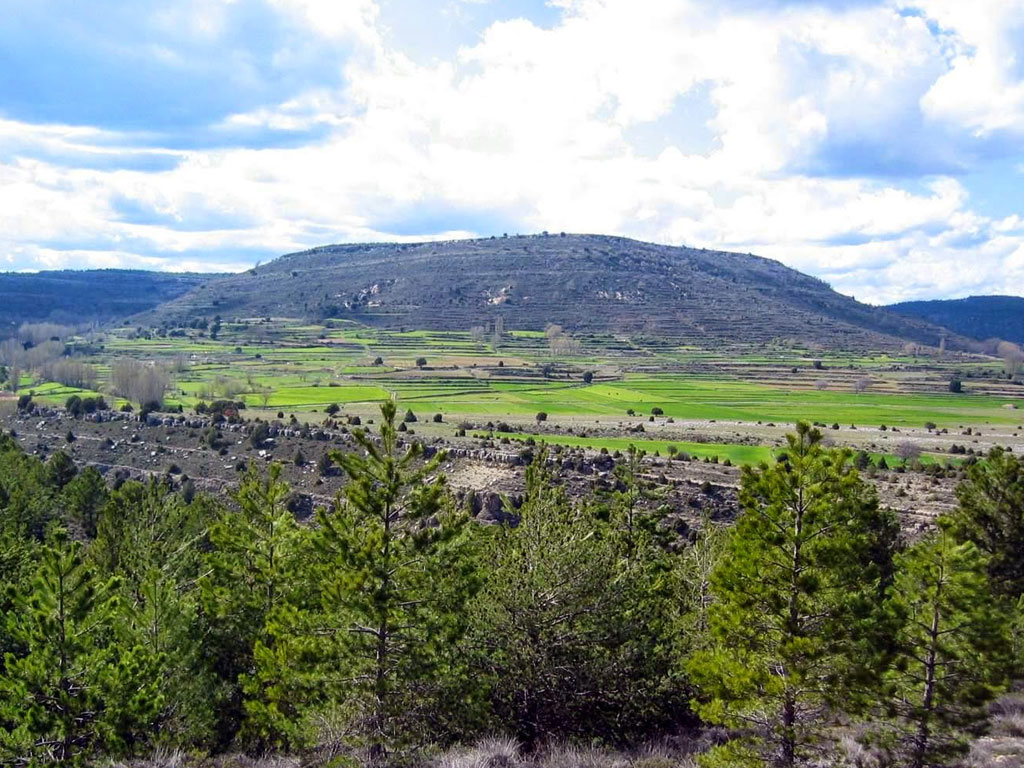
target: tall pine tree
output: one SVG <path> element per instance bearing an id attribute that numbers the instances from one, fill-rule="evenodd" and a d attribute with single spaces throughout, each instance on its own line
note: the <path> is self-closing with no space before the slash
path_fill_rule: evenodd
<path id="1" fill-rule="evenodd" d="M 149 732 L 162 702 L 153 657 L 130 643 L 117 644 L 112 629 L 117 606 L 111 599 L 109 586 L 97 579 L 83 559 L 81 545 L 64 539 L 59 531 L 41 552 L 32 588 L 20 596 L 16 611 L 7 616 L 10 633 L 19 650 L 7 654 L 0 683 L 0 754 L 16 763 L 36 764 L 55 761 L 77 765 L 101 748 L 110 756 L 127 752 Z"/>
<path id="2" fill-rule="evenodd" d="M 957 487 L 958 507 L 950 514 L 947 525 L 959 541 L 973 541 L 982 552 L 988 555 L 988 565 L 992 586 L 999 594 L 1015 600 L 1024 595 L 1024 463 L 1013 454 L 995 447 L 983 461 L 975 463 L 968 470 L 968 478 Z"/>
<path id="3" fill-rule="evenodd" d="M 867 664 L 873 659 L 867 629 L 877 618 L 880 568 L 871 562 L 875 543 L 869 534 L 879 519 L 876 497 L 850 466 L 848 452 L 824 450 L 819 432 L 803 422 L 789 438 L 785 454 L 774 465 L 743 469 L 740 498 L 742 511 L 710 582 L 715 601 L 709 610 L 711 647 L 692 656 L 687 667 L 700 689 L 699 714 L 708 721 L 743 730 L 745 736 L 716 750 L 710 759 L 720 765 L 767 764 L 781 768 L 792 768 L 811 758 L 822 735 L 822 717 L 830 705 L 855 706 L 858 683 L 871 677 Z"/>
<path id="4" fill-rule="evenodd" d="M 970 736 L 977 733 L 987 720 L 984 705 L 994 696 L 1006 675 L 1008 643 L 1006 617 L 992 593 L 986 573 L 987 559 L 973 543 L 957 544 L 945 530 L 928 535 L 897 558 L 896 576 L 891 599 L 901 624 L 896 636 L 897 656 L 886 676 L 889 703 L 899 750 L 909 768 L 925 768 L 945 765 L 966 752 Z"/>
<path id="5" fill-rule="evenodd" d="M 257 670 L 257 660 L 275 641 L 269 627 L 278 611 L 292 602 L 295 590 L 303 588 L 298 577 L 300 529 L 286 503 L 290 488 L 281 478 L 281 465 L 272 464 L 265 476 L 251 463 L 233 499 L 238 509 L 226 509 L 212 527 L 209 536 L 212 549 L 205 561 L 206 572 L 200 582 L 202 608 L 211 628 L 211 645 L 215 655 L 215 670 L 223 682 L 220 731 L 222 739 L 232 738 L 241 728 L 243 744 L 256 752 L 281 745 L 291 713 L 281 713 L 272 699 L 274 688 Z"/>
<path id="6" fill-rule="evenodd" d="M 441 453 L 425 461 L 421 444 L 414 442 L 402 447 L 396 425 L 396 404 L 384 402 L 378 440 L 360 430 L 352 432 L 363 453 L 332 453 L 349 480 L 332 511 L 320 510 L 318 543 L 328 568 L 323 600 L 327 638 L 328 698 L 340 703 L 374 763 L 388 762 L 399 753 L 452 726 L 437 722 L 453 712 L 458 694 L 452 692 L 469 682 L 458 644 L 466 629 L 466 604 L 477 584 L 467 547 L 467 517 L 454 513 L 439 469 Z"/>

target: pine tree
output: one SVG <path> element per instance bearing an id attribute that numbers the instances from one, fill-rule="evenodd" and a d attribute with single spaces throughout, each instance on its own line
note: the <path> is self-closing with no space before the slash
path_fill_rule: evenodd
<path id="1" fill-rule="evenodd" d="M 212 646 L 216 655 L 215 670 L 227 686 L 227 699 L 221 706 L 221 735 L 227 738 L 243 729 L 242 740 L 255 751 L 278 746 L 290 730 L 294 712 L 282 713 L 266 697 L 269 686 L 264 672 L 257 670 L 256 657 L 273 647 L 274 639 L 268 627 L 277 611 L 291 602 L 297 584 L 298 548 L 299 529 L 286 503 L 290 487 L 280 479 L 281 465 L 272 464 L 264 478 L 255 464 L 251 464 L 233 497 L 238 509 L 224 511 L 210 531 L 211 551 L 206 559 L 207 572 L 200 581 L 201 603 L 212 629 Z"/>
<path id="2" fill-rule="evenodd" d="M 140 589 L 148 574 L 155 571 L 184 585 L 193 583 L 200 573 L 202 552 L 209 529 L 218 511 L 217 507 L 208 499 L 199 496 L 189 504 L 164 481 L 153 480 L 145 484 L 130 482 L 111 493 L 99 516 L 96 539 L 89 551 L 90 558 L 106 576 L 119 576 L 133 599 L 141 599 Z"/>
<path id="3" fill-rule="evenodd" d="M 622 461 L 616 464 L 614 471 L 617 486 L 613 494 L 610 521 L 616 532 L 616 538 L 622 546 L 624 556 L 631 559 L 655 540 L 664 541 L 664 532 L 659 529 L 659 523 L 664 519 L 666 510 L 659 508 L 653 512 L 646 508 L 653 502 L 658 501 L 660 495 L 652 492 L 645 487 L 641 472 L 646 452 L 630 444 Z"/>
<path id="4" fill-rule="evenodd" d="M 58 490 L 63 489 L 76 475 L 78 471 L 73 461 L 67 454 L 62 451 L 56 451 L 46 463 L 46 471 L 49 482 Z"/>
<path id="5" fill-rule="evenodd" d="M 202 566 L 202 550 L 206 547 L 208 528 L 217 508 L 208 499 L 198 496 L 189 504 L 165 482 L 154 481 L 144 485 L 130 481 L 111 493 L 99 516 L 96 536 L 87 553 L 103 577 L 116 577 L 119 605 L 117 631 L 121 644 L 136 645 L 161 661 L 157 675 L 165 695 L 160 717 L 160 742 L 174 747 L 188 746 L 210 739 L 214 721 L 213 704 L 215 684 L 212 667 L 203 652 L 202 643 L 207 631 L 199 612 L 197 582 Z M 66 488 L 66 492 L 89 473 L 88 468 Z"/>
<path id="6" fill-rule="evenodd" d="M 788 435 L 788 450 L 774 465 L 743 469 L 740 498 L 742 511 L 711 581 L 715 603 L 709 608 L 711 648 L 693 655 L 687 666 L 702 695 L 697 712 L 708 721 L 746 730 L 745 736 L 714 751 L 711 759 L 726 765 L 769 763 L 780 768 L 791 768 L 806 760 L 821 737 L 821 717 L 830 704 L 856 710 L 856 683 L 869 678 L 868 662 L 875 661 L 866 628 L 877 620 L 880 568 L 871 562 L 873 544 L 868 533 L 879 516 L 875 496 L 849 465 L 849 452 L 823 450 L 820 432 L 801 422 L 795 435 Z"/>
<path id="7" fill-rule="evenodd" d="M 607 526 L 596 529 L 610 544 L 615 555 L 612 580 L 608 585 L 602 610 L 595 616 L 607 658 L 603 663 L 601 705 L 607 712 L 616 711 L 615 717 L 601 717 L 596 712 L 586 717 L 595 734 L 620 742 L 645 739 L 652 731 L 665 729 L 689 714 L 678 707 L 678 701 L 684 698 L 684 681 L 676 674 L 677 662 L 673 649 L 677 608 L 672 555 L 669 546 L 673 542 L 674 532 L 663 524 L 669 509 L 663 504 L 663 493 L 649 489 L 640 473 L 646 453 L 630 444 L 625 460 L 615 466 L 616 489 L 612 496 Z"/>
<path id="8" fill-rule="evenodd" d="M 58 517 L 59 506 L 55 489 L 43 463 L 36 458 L 25 454 L 13 438 L 0 434 L 0 529 L 22 537 L 31 537 L 41 541 L 47 525 Z"/>
<path id="9" fill-rule="evenodd" d="M 15 762 L 34 764 L 55 761 L 76 765 L 101 747 L 112 756 L 129 750 L 154 721 L 162 699 L 150 656 L 136 647 L 111 645 L 111 629 L 116 606 L 110 599 L 110 586 L 99 581 L 83 560 L 80 543 L 67 543 L 60 532 L 42 549 L 32 589 L 20 596 L 16 611 L 8 615 L 11 636 L 20 650 L 6 654 L 0 687 L 0 754 Z"/>
<path id="10" fill-rule="evenodd" d="M 989 571 L 993 588 L 1000 594 L 1015 600 L 1024 595 L 1024 462 L 1000 448 L 994 448 L 984 461 L 973 464 L 968 470 L 968 479 L 957 487 L 958 507 L 949 516 L 948 527 L 959 541 L 973 541 L 989 558 Z"/>
<path id="11" fill-rule="evenodd" d="M 929 535 L 897 558 L 896 578 L 892 591 L 892 606 L 902 622 L 896 637 L 897 657 L 886 677 L 891 712 L 900 750 L 909 768 L 941 766 L 966 752 L 970 735 L 975 735 L 986 720 L 984 705 L 996 694 L 1005 676 L 1008 645 L 1006 618 L 990 589 L 986 571 L 987 560 L 972 542 L 957 545 L 950 534 L 940 531 Z"/>
<path id="12" fill-rule="evenodd" d="M 540 450 L 526 472 L 526 488 L 517 526 L 491 529 L 481 558 L 490 572 L 475 609 L 473 643 L 483 675 L 488 680 L 494 714 L 530 748 L 543 738 L 557 736 L 569 738 L 595 737 L 623 742 L 656 721 L 659 725 L 676 713 L 661 706 L 669 659 L 659 646 L 665 637 L 664 610 L 670 594 L 660 580 L 668 574 L 650 547 L 638 548 L 638 535 L 613 518 L 611 525 L 603 524 L 601 511 L 590 503 L 572 503 L 547 468 L 548 452 Z"/>
<path id="13" fill-rule="evenodd" d="M 728 537 L 728 531 L 705 516 L 692 540 L 676 561 L 673 575 L 678 599 L 676 625 L 676 644 L 680 649 L 680 656 L 684 658 L 697 650 L 707 650 L 710 642 L 710 614 L 714 598 L 712 588 L 712 576 L 724 552 Z"/>
<path id="14" fill-rule="evenodd" d="M 203 645 L 203 630 L 198 607 L 198 593 L 192 584 L 178 582 L 174 577 L 162 571 L 152 570 L 144 575 L 140 583 L 130 591 L 123 589 L 117 625 L 117 635 L 121 644 L 138 646 L 160 662 L 155 673 L 163 693 L 163 706 L 159 713 L 158 743 L 177 748 L 213 743 L 215 718 L 214 703 L 216 682 Z"/>
<path id="15" fill-rule="evenodd" d="M 88 539 L 94 539 L 97 535 L 97 526 L 101 510 L 107 500 L 108 493 L 106 484 L 102 476 L 95 468 L 90 466 L 84 469 L 63 488 L 62 495 L 67 515 L 81 526 L 83 532 Z"/>
<path id="16" fill-rule="evenodd" d="M 332 511 L 320 510 L 318 543 L 330 576 L 323 594 L 325 619 L 330 624 L 327 669 L 338 671 L 328 685 L 327 697 L 343 702 L 354 731 L 364 739 L 371 762 L 383 762 L 429 735 L 429 729 L 445 711 L 438 703 L 466 681 L 463 659 L 456 649 L 466 628 L 466 603 L 477 584 L 466 548 L 467 518 L 454 512 L 446 494 L 443 476 L 437 473 L 443 454 L 424 461 L 422 445 L 413 443 L 403 450 L 398 437 L 395 402 L 382 403 L 379 441 L 358 429 L 352 433 L 365 454 L 334 452 L 332 456 L 349 480 Z"/>

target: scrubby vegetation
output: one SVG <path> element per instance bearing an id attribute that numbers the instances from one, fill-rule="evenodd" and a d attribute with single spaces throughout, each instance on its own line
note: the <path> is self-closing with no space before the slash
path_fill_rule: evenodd
<path id="1" fill-rule="evenodd" d="M 968 468 L 956 510 L 923 534 L 907 535 L 858 473 L 851 451 L 825 447 L 820 431 L 802 423 L 774 460 L 742 470 L 739 517 L 733 525 L 708 521 L 697 531 L 675 529 L 667 509 L 637 471 L 643 454 L 631 449 L 615 464 L 615 491 L 577 499 L 564 491 L 543 447 L 536 445 L 515 519 L 499 526 L 472 523 L 447 488 L 440 454 L 401 436 L 395 403 L 386 402 L 373 433 L 354 430 L 358 451 L 331 453 L 320 474 L 337 467 L 347 480 L 340 494 L 309 522 L 297 522 L 279 466 L 249 467 L 229 499 L 213 499 L 169 479 L 108 485 L 94 468 L 79 468 L 60 451 L 41 461 L 0 437 L 0 765 L 137 759 L 154 753 L 207 756 L 229 753 L 297 755 L 307 764 L 442 765 L 773 765 L 942 766 L 996 749 L 978 740 L 993 714 L 986 708 L 1020 673 L 1020 604 L 1024 583 L 1024 464 L 998 450 Z"/>

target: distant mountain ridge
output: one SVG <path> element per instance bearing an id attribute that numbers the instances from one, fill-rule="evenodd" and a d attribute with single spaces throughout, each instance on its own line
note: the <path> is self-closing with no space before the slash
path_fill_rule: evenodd
<path id="1" fill-rule="evenodd" d="M 157 272 L 141 270 L 102 269 L 98 270 L 65 270 L 30 273 L 0 272 L 0 335 L 24 322 L 47 321 L 69 324 L 100 322 L 123 319 L 166 302 L 219 275 Z"/>
<path id="2" fill-rule="evenodd" d="M 832 290 L 826 283 L 771 260 L 751 255 L 653 244 L 611 236 L 547 234 L 437 242 L 330 245 L 284 256 L 257 268 L 200 284 L 187 293 L 139 316 L 138 321 L 153 324 L 179 324 L 201 316 L 343 318 L 391 328 L 465 330 L 501 319 L 507 329 L 542 330 L 553 322 L 574 333 L 609 333 L 671 338 L 684 343 L 712 345 L 740 342 L 762 343 L 783 337 L 813 347 L 862 348 L 895 348 L 909 340 L 936 346 L 944 335 L 953 347 L 970 343 L 931 323 L 864 304 Z"/>
<path id="3" fill-rule="evenodd" d="M 917 318 L 946 327 L 960 334 L 983 340 L 997 338 L 1018 343 L 1024 343 L 1024 298 L 1004 295 L 974 296 L 961 299 L 904 302 L 892 305 L 888 309 L 904 316 Z"/>

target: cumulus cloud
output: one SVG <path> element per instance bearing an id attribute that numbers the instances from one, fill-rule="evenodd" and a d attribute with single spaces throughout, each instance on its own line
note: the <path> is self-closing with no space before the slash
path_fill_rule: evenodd
<path id="1" fill-rule="evenodd" d="M 1000 216 L 977 208 L 968 174 L 981 166 L 1019 180 L 1024 113 L 1024 0 L 991 0 L 987 9 L 973 13 L 957 0 L 800 2 L 571 0 L 543 5 L 487 3 L 456 3 L 424 24 L 477 23 L 472 35 L 437 35 L 461 42 L 426 58 L 396 42 L 397 12 L 410 9 L 391 0 L 338 3 L 327 0 L 195 0 L 187 8 L 147 17 L 126 4 L 116 12 L 139 33 L 134 43 L 72 13 L 75 43 L 56 71 L 20 48 L 15 52 L 38 92 L 0 78 L 0 254 L 12 268 L 150 264 L 158 268 L 232 269 L 287 251 L 326 243 L 541 230 L 597 232 L 763 254 L 817 275 L 866 301 L 1024 291 L 1024 208 Z M 25 3 L 14 26 L 27 33 L 47 15 Z M 110 93 L 94 104 L 97 73 L 114 78 Z M 82 92 L 62 107 L 54 98 L 73 86 Z M 122 98 L 153 85 L 149 101 Z"/>

